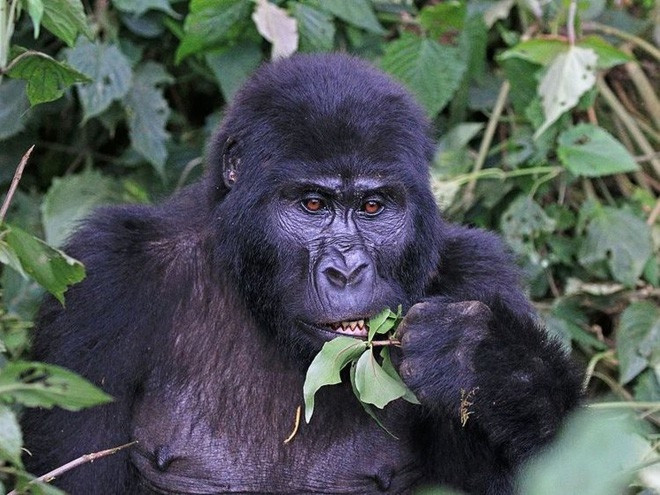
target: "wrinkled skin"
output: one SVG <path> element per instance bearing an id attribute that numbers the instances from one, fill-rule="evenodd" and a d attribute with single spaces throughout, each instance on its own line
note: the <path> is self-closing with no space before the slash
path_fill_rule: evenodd
<path id="1" fill-rule="evenodd" d="M 382 74 L 347 56 L 298 56 L 262 68 L 238 94 L 208 150 L 209 171 L 203 180 L 160 205 L 113 207 L 96 212 L 70 242 L 67 250 L 86 264 L 89 277 L 68 291 L 66 310 L 50 298 L 42 307 L 34 342 L 35 358 L 73 368 L 116 398 L 111 404 L 75 413 L 32 409 L 23 418 L 28 467 L 38 475 L 81 455 L 138 439 L 137 447 L 67 473 L 55 483 L 74 494 L 201 493 L 411 493 L 416 487 L 442 483 L 476 494 L 510 494 L 517 467 L 552 438 L 564 416 L 579 403 L 580 380 L 557 343 L 547 336 L 518 286 L 518 273 L 496 236 L 480 230 L 450 225 L 441 220 L 429 188 L 428 164 L 433 150 L 423 113 L 403 89 Z M 305 369 L 322 344 L 340 334 L 364 337 L 363 321 L 386 307 L 400 306 L 407 313 L 398 331 L 402 346 L 392 356 L 402 376 L 420 400 L 420 406 L 397 400 L 378 413 L 396 440 L 364 413 L 347 384 L 320 389 L 311 424 L 302 424 L 291 442 L 286 444 L 302 394 Z"/>

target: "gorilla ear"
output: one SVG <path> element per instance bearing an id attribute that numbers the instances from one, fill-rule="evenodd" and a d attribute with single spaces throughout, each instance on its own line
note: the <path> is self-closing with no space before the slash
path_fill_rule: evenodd
<path id="1" fill-rule="evenodd" d="M 224 144 L 222 152 L 222 174 L 224 183 L 227 188 L 231 189 L 238 178 L 238 168 L 240 164 L 240 158 L 237 153 L 238 149 L 237 142 L 234 138 L 229 137 Z"/>

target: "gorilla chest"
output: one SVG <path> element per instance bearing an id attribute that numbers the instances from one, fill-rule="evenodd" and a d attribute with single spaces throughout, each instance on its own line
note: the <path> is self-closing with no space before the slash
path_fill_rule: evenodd
<path id="1" fill-rule="evenodd" d="M 215 493 L 405 493 L 421 479 L 420 453 L 415 449 L 412 430 L 401 418 L 410 417 L 406 404 L 391 406 L 385 421 L 399 438 L 393 438 L 368 417 L 349 390 L 341 386 L 323 389 L 317 396 L 315 412 L 309 425 L 301 418 L 298 429 L 289 442 L 284 441 L 293 433 L 297 406 L 302 404 L 302 379 L 293 372 L 278 370 L 261 373 L 253 369 L 233 382 L 215 386 L 190 383 L 149 388 L 134 409 L 133 431 L 139 445 L 132 458 L 146 487 L 145 492 L 206 494 Z"/>

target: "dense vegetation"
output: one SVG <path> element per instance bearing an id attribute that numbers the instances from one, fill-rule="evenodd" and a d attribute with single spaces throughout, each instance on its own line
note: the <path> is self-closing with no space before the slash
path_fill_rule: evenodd
<path id="1" fill-rule="evenodd" d="M 441 1 L 369 0 L 0 0 L 0 189 L 10 191 L 0 211 L 0 438 L 0 493 L 15 486 L 37 493 L 62 493 L 43 483 L 25 484 L 33 477 L 22 471 L 20 430 L 17 420 L 21 407 L 58 406 L 76 409 L 109 400 L 104 394 L 62 369 L 28 361 L 31 324 L 44 288 L 64 302 L 66 287 L 84 278 L 84 267 L 58 250 L 78 221 L 98 205 L 116 202 L 153 202 L 194 180 L 203 170 L 203 146 L 237 88 L 263 60 L 292 53 L 342 50 L 367 58 L 399 79 L 416 95 L 433 121 L 438 143 L 431 174 L 437 199 L 448 219 L 499 230 L 520 260 L 533 298 L 548 327 L 585 366 L 589 410 L 568 425 L 555 448 L 533 463 L 523 479 L 525 494 L 575 493 L 588 494 L 659 493 L 658 447 L 660 443 L 660 157 L 660 103 L 656 94 L 660 56 L 660 8 L 651 0 L 451 0 Z M 16 192 L 10 187 L 19 163 L 26 166 Z"/>

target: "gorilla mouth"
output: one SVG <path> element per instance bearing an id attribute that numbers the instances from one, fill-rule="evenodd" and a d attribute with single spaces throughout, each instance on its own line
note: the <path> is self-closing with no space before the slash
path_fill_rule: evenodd
<path id="1" fill-rule="evenodd" d="M 363 319 L 352 321 L 345 321 L 328 324 L 333 332 L 354 337 L 361 337 L 366 338 L 368 334 L 368 326 Z"/>

